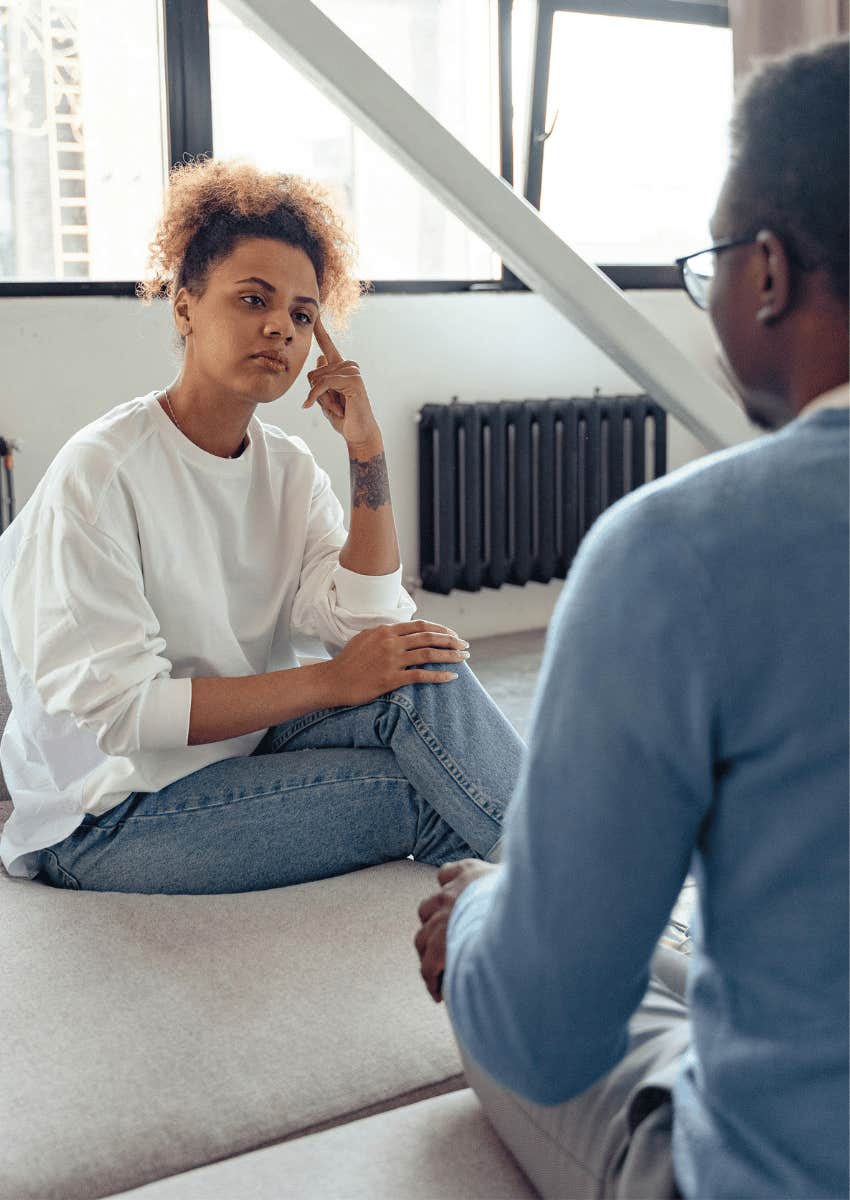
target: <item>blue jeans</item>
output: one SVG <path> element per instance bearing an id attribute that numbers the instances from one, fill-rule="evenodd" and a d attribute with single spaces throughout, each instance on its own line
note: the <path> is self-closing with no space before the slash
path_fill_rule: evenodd
<path id="1" fill-rule="evenodd" d="M 465 664 L 460 664 L 458 679 L 446 684 L 411 684 L 363 705 L 315 711 L 269 729 L 252 756 L 226 759 L 191 774 L 154 793 L 133 793 L 119 805 L 96 817 L 88 813 L 72 835 L 41 852 L 39 870 L 45 882 L 66 888 L 137 893 L 211 894 L 273 888 L 334 875 L 408 856 L 433 866 L 464 857 L 494 859 L 498 854 L 504 811 L 516 783 L 524 744 Z"/>

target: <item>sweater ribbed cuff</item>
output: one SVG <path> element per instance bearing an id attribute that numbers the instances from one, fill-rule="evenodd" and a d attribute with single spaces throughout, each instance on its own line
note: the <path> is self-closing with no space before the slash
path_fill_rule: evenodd
<path id="1" fill-rule="evenodd" d="M 470 927 L 480 923 L 490 906 L 489 896 L 497 885 L 500 877 L 498 873 L 494 872 L 473 881 L 465 888 L 454 904 L 447 928 L 447 946 L 454 939 L 462 941 Z"/>

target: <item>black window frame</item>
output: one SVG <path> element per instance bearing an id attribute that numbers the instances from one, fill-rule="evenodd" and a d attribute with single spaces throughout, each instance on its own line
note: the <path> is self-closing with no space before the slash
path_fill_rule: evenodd
<path id="1" fill-rule="evenodd" d="M 524 187 L 525 198 L 539 211 L 541 198 L 544 154 L 547 135 L 545 128 L 554 15 L 558 12 L 672 21 L 682 23 L 729 28 L 728 0 L 538 0 L 536 36 L 534 54 L 531 111 L 529 124 Z M 681 279 L 678 267 L 672 263 L 668 264 L 597 264 L 598 268 L 622 288 L 639 289 L 659 288 L 681 290 Z"/>
<path id="2" fill-rule="evenodd" d="M 208 7 L 207 0 L 159 0 L 164 56 L 164 98 L 167 112 L 168 160 L 171 165 L 212 151 L 213 134 Z M 728 5 L 722 0 L 537 0 L 537 31 L 533 67 L 532 105 L 523 194 L 539 210 L 552 30 L 555 11 L 585 12 L 600 15 L 630 16 L 729 26 Z M 500 170 L 503 179 L 514 186 L 511 0 L 497 0 L 498 44 Z M 89 296 L 135 296 L 136 281 L 80 280 L 0 280 L 0 297 Z M 530 290 L 502 263 L 501 277 L 484 280 L 376 280 L 369 285 L 371 294 L 416 294 L 471 292 L 502 292 Z M 682 289 L 680 274 L 674 265 L 597 264 L 597 268 L 623 289 Z"/>

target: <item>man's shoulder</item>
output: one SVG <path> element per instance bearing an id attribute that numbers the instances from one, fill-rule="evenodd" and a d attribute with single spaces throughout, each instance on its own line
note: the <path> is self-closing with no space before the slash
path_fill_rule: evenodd
<path id="1" fill-rule="evenodd" d="M 605 511 L 594 526 L 594 531 L 612 539 L 648 537 L 671 532 L 682 527 L 691 529 L 703 519 L 716 515 L 718 499 L 727 494 L 735 479 L 745 479 L 752 451 L 751 444 L 707 455 L 688 463 L 629 493 Z"/>
<path id="2" fill-rule="evenodd" d="M 703 456 L 638 489 L 613 506 L 605 515 L 616 522 L 649 531 L 661 527 L 668 529 L 679 527 L 692 531 L 704 522 L 715 528 L 734 523 L 740 532 L 740 519 L 752 517 L 760 521 L 764 518 L 760 507 L 753 503 L 774 491 L 791 493 L 810 469 L 810 455 L 800 430 L 789 426 L 777 433 L 765 434 L 748 442 Z"/>
<path id="3" fill-rule="evenodd" d="M 767 434 L 739 446 L 706 455 L 629 494 L 606 511 L 595 524 L 587 540 L 599 559 L 612 559 L 635 586 L 643 573 L 648 587 L 658 586 L 657 579 L 692 569 L 698 562 L 712 578 L 748 562 L 755 568 L 766 555 L 772 562 L 798 554 L 804 529 L 821 528 L 825 537 L 833 537 L 847 519 L 847 437 L 820 437 L 813 417 L 810 423 L 789 425 L 779 432 Z"/>

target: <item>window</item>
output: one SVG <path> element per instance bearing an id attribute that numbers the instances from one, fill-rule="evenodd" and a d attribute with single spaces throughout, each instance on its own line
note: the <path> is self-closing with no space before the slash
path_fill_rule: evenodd
<path id="1" fill-rule="evenodd" d="M 101 291 L 130 294 L 142 271 L 160 206 L 167 164 L 188 155 L 251 156 L 261 167 L 305 174 L 325 182 L 349 216 L 361 247 L 360 274 L 380 287 L 419 290 L 518 285 L 493 252 L 242 22 L 228 0 L 0 0 L 0 291 L 10 292 Z M 625 286 L 680 286 L 672 259 L 703 241 L 710 203 L 725 165 L 725 132 L 732 101 L 731 39 L 724 0 L 317 0 L 318 6 L 490 168 L 512 180 L 557 232 L 589 258 Z"/>
<path id="2" fill-rule="evenodd" d="M 725 6 L 694 3 L 690 0 L 633 2 L 585 4 L 550 3 L 541 14 L 535 96 L 537 122 L 529 151 L 529 195 L 551 227 L 591 262 L 625 264 L 668 263 L 691 247 L 706 243 L 708 218 L 727 163 L 727 128 L 733 100 L 732 32 L 720 23 L 726 19 Z M 697 11 L 713 24 L 696 23 Z"/>
<path id="3" fill-rule="evenodd" d="M 231 12 L 225 0 L 209 0 L 213 148 L 217 157 L 248 156 L 262 168 L 303 174 L 328 185 L 356 231 L 360 252 L 359 275 L 366 279 L 449 280 L 486 280 L 500 277 L 501 260 L 439 202 Z M 498 55 L 493 5 L 490 0 L 317 0 L 321 9 L 492 170 L 499 172 Z"/>
<path id="4" fill-rule="evenodd" d="M 55 280 L 137 279 L 141 273 L 162 193 L 164 172 L 157 0 L 0 0 L 0 279 Z"/>

